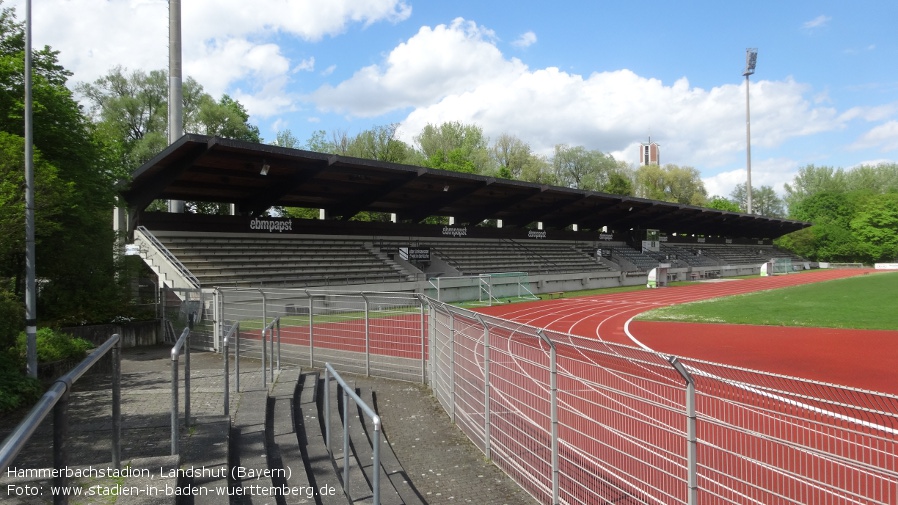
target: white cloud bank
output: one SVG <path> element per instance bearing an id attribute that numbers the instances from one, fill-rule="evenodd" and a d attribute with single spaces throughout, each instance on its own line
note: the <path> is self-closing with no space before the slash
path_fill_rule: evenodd
<path id="1" fill-rule="evenodd" d="M 451 24 L 421 28 L 416 34 L 392 50 L 381 63 L 365 67 L 343 82 L 319 88 L 307 97 L 321 109 L 357 117 L 371 117 L 411 109 L 400 127 L 407 137 L 418 132 L 427 124 L 454 120 L 479 124 L 490 137 L 509 132 L 530 143 L 537 152 L 549 152 L 556 143 L 580 145 L 610 153 L 626 161 L 636 162 L 638 144 L 650 135 L 662 145 L 662 161 L 705 168 L 723 167 L 745 156 L 745 85 L 724 85 L 708 90 L 692 87 L 686 77 L 667 84 L 624 69 L 582 76 L 551 67 L 533 70 L 516 58 L 505 57 L 497 47 L 495 33 L 471 21 L 456 18 Z M 753 145 L 774 147 L 792 138 L 838 128 L 847 118 L 840 117 L 834 109 L 814 103 L 805 96 L 812 90 L 788 78 L 784 81 L 761 81 L 751 84 Z"/>

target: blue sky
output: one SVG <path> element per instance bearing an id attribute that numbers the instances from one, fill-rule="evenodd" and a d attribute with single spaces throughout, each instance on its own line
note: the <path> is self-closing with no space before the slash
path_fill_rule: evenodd
<path id="1" fill-rule="evenodd" d="M 758 47 L 757 71 L 751 78 L 752 185 L 770 185 L 780 193 L 799 168 L 811 164 L 848 168 L 864 163 L 898 161 L 898 37 L 893 26 L 898 18 L 898 1 L 758 1 L 750 3 L 699 1 L 594 2 L 481 1 L 350 0 L 318 2 L 289 0 L 183 0 L 184 75 L 196 78 L 214 97 L 226 92 L 246 106 L 267 141 L 286 128 L 303 142 L 316 130 L 358 132 L 376 125 L 400 123 L 400 136 L 409 143 L 425 124 L 456 120 L 480 125 L 491 139 L 507 132 L 529 143 L 536 152 L 548 155 L 555 144 L 583 145 L 636 164 L 638 143 L 650 137 L 661 145 L 661 162 L 698 168 L 710 194 L 726 195 L 745 178 L 745 49 Z M 33 4 L 34 44 L 56 48 L 65 67 L 74 72 L 72 83 L 95 80 L 116 65 L 149 70 L 167 67 L 167 0 L 44 0 Z M 3 2 L 14 7 L 24 21 L 24 0 Z"/>

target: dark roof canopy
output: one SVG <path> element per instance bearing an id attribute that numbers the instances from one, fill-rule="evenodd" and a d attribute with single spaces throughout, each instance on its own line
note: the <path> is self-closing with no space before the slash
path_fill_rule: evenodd
<path id="1" fill-rule="evenodd" d="M 457 223 L 472 225 L 488 219 L 502 219 L 504 227 L 524 227 L 540 221 L 546 229 L 563 229 L 575 223 L 583 230 L 597 230 L 605 226 L 610 230 L 657 229 L 665 232 L 714 236 L 772 238 L 807 227 L 809 223 L 728 212 L 658 201 L 595 192 L 312 152 L 200 135 L 186 135 L 135 171 L 131 185 L 124 195 L 132 212 L 140 212 L 155 199 L 234 203 L 243 214 L 260 215 L 273 206 L 282 206 L 326 209 L 330 217 L 347 220 L 361 211 L 393 213 L 402 221 L 419 222 L 429 216 L 454 216 Z"/>

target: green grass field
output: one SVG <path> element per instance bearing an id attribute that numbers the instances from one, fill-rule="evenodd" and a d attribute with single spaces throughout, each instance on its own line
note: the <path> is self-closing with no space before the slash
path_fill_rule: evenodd
<path id="1" fill-rule="evenodd" d="M 898 273 L 881 273 L 800 286 L 722 298 L 667 307 L 653 310 L 637 316 L 638 320 L 741 324 L 887 330 L 898 330 Z"/>

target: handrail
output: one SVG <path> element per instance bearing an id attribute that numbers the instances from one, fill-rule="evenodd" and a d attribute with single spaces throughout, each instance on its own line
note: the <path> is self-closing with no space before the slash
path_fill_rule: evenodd
<path id="1" fill-rule="evenodd" d="M 228 332 L 224 337 L 222 341 L 224 364 L 224 406 L 223 413 L 225 416 L 229 415 L 229 392 L 230 388 L 229 379 L 229 342 L 233 336 L 235 343 L 235 368 L 236 390 L 239 394 L 240 389 L 239 384 L 240 375 L 239 366 L 239 337 L 240 333 L 239 326 L 239 321 L 232 324 Z"/>
<path id="2" fill-rule="evenodd" d="M 382 427 L 380 418 L 375 411 L 362 400 L 348 385 L 329 363 L 325 363 L 324 394 L 325 430 L 325 439 L 327 450 L 333 460 L 333 452 L 331 447 L 330 438 L 329 378 L 331 374 L 343 390 L 343 482 L 344 492 L 351 501 L 349 486 L 349 466 L 348 462 L 349 448 L 349 398 L 351 398 L 362 411 L 371 418 L 374 429 L 374 434 L 372 442 L 373 455 L 372 482 L 373 505 L 380 505 L 380 443 Z"/>
<path id="3" fill-rule="evenodd" d="M 189 326 L 183 330 L 171 351 L 171 454 L 176 456 L 179 452 L 179 435 L 178 416 L 179 410 L 178 387 L 178 376 L 179 360 L 182 348 L 185 350 L 185 428 L 189 427 L 190 409 L 190 348 L 189 344 L 190 328 Z"/>
<path id="4" fill-rule="evenodd" d="M 27 443 L 38 427 L 52 410 L 54 439 L 53 448 L 54 470 L 54 486 L 65 487 L 68 479 L 64 470 L 68 467 L 66 444 L 68 419 L 68 396 L 72 385 L 87 371 L 112 349 L 112 467 L 121 469 L 121 338 L 119 334 L 114 334 L 71 370 L 53 383 L 26 416 L 0 446 L 0 468 L 8 468 L 10 464 Z M 68 496 L 54 496 L 54 503 L 67 504 Z"/>
<path id="5" fill-rule="evenodd" d="M 199 289 L 201 285 L 199 279 L 187 269 L 187 267 L 172 253 L 144 226 L 138 226 L 137 229 L 165 258 L 194 288 Z"/>
<path id="6" fill-rule="evenodd" d="M 270 323 L 266 324 L 262 331 L 261 337 L 262 349 L 262 370 L 263 386 L 267 386 L 267 377 L 266 373 L 270 367 L 271 382 L 274 382 L 274 370 L 275 366 L 274 345 L 275 335 L 271 334 L 276 333 L 277 345 L 277 370 L 280 370 L 281 345 L 280 316 L 273 319 Z M 269 347 L 270 351 L 269 355 L 266 352 L 266 343 Z M 266 359 L 268 363 L 266 366 Z"/>

